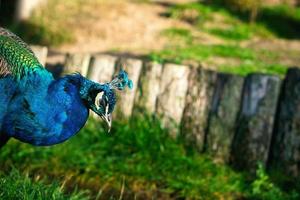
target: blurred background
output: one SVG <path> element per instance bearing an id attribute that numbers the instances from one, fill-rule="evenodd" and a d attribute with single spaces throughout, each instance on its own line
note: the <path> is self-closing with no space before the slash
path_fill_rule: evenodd
<path id="1" fill-rule="evenodd" d="M 203 1 L 199 3 L 195 1 L 137 1 L 107 1 L 103 0 L 89 1 L 67 1 L 63 3 L 54 0 L 46 1 L 1 1 L 1 24 L 8 26 L 28 43 L 45 45 L 63 52 L 105 52 L 109 51 L 122 52 L 129 52 L 135 54 L 144 54 L 159 59 L 169 59 L 179 62 L 188 60 L 199 61 L 206 67 L 243 74 L 253 71 L 259 71 L 283 74 L 286 66 L 291 66 L 299 64 L 299 13 L 297 9 L 298 1 L 286 0 L 254 1 L 250 0 L 236 1 L 232 0 L 216 1 Z M 13 4 L 18 2 L 26 2 L 18 4 L 24 7 L 23 11 Z"/>
<path id="2" fill-rule="evenodd" d="M 251 73 L 264 73 L 278 76 L 282 79 L 290 66 L 300 66 L 300 0 L 206 0 L 201 1 L 191 0 L 64 0 L 0 0 L 0 25 L 9 29 L 18 35 L 29 44 L 49 47 L 49 55 L 71 53 L 128 55 L 160 63 L 168 62 L 194 66 L 200 64 L 205 69 L 233 74 L 244 77 Z M 258 164 L 254 172 L 233 169 L 230 165 L 215 160 L 208 154 L 199 152 L 184 142 L 180 137 L 176 139 L 169 137 L 168 130 L 164 128 L 156 117 L 138 115 L 129 120 L 117 120 L 114 124 L 111 136 L 95 119 L 90 119 L 86 127 L 75 137 L 63 144 L 52 147 L 32 147 L 13 140 L 0 151 L 0 199 L 273 199 L 300 199 L 300 182 L 294 177 L 287 177 L 276 171 L 268 171 L 263 164 Z"/>

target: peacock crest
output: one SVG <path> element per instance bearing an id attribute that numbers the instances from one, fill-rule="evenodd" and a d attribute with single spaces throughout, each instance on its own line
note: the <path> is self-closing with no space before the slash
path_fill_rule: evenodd
<path id="1" fill-rule="evenodd" d="M 112 81 L 108 83 L 110 89 L 115 89 L 122 90 L 126 88 L 127 85 L 129 89 L 132 89 L 133 88 L 133 84 L 132 80 L 129 79 L 128 76 L 127 72 L 121 69 L 119 73 Z"/>

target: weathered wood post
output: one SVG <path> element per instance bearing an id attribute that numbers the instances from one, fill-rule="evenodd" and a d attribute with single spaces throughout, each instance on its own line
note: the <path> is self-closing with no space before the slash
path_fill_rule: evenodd
<path id="1" fill-rule="evenodd" d="M 204 149 L 204 145 L 207 125 L 208 116 L 212 100 L 215 85 L 216 77 L 216 73 L 212 71 L 204 70 L 199 67 L 197 68 L 193 67 L 188 79 L 188 87 L 184 111 L 182 119 L 181 129 L 181 133 L 185 138 L 187 143 L 191 144 L 197 148 L 201 153 Z"/>
<path id="2" fill-rule="evenodd" d="M 292 68 L 289 69 L 284 81 L 279 101 L 279 105 L 272 143 L 271 147 L 269 167 L 270 169 L 281 170 L 285 175 L 299 176 L 300 174 L 300 111 L 300 68 Z"/>
<path id="3" fill-rule="evenodd" d="M 231 161 L 234 167 L 238 169 L 254 171 L 256 169 L 258 161 L 264 163 L 265 165 L 268 158 L 269 148 L 270 146 L 277 104 L 281 82 L 279 77 L 268 75 L 256 74 L 252 74 L 246 77 L 243 91 L 242 104 L 238 119 L 236 123 L 236 131 L 233 143 Z"/>
<path id="4" fill-rule="evenodd" d="M 48 48 L 44 46 L 30 46 L 30 47 L 34 53 L 35 55 L 38 59 L 40 63 L 44 66 L 45 66 L 47 58 L 48 50 Z"/>
<path id="5" fill-rule="evenodd" d="M 163 70 L 161 78 L 161 82 L 160 93 L 157 100 L 157 114 L 161 117 L 163 125 L 170 130 L 170 135 L 175 138 L 178 134 L 178 125 L 180 124 L 185 104 L 185 97 L 187 92 L 188 86 L 189 67 L 181 65 L 171 64 L 164 64 Z"/>
<path id="6" fill-rule="evenodd" d="M 79 72 L 80 73 L 84 76 L 88 75 L 87 74 L 90 61 L 91 56 L 88 54 L 67 54 L 66 59 L 65 65 L 63 70 L 63 74 Z"/>
<path id="7" fill-rule="evenodd" d="M 207 149 L 208 153 L 212 155 L 215 161 L 220 162 L 229 162 L 230 152 L 231 148 L 235 130 L 235 124 L 240 106 L 241 99 L 244 80 L 244 78 L 236 75 L 226 74 L 220 73 L 217 77 L 216 85 L 212 102 L 211 110 L 209 116 L 208 128 L 207 137 Z"/>
<path id="8" fill-rule="evenodd" d="M 155 62 L 146 62 L 143 67 L 141 73 L 138 88 L 136 95 L 134 108 L 134 112 L 151 114 L 155 112 L 156 104 L 157 97 L 160 91 L 160 84 L 162 69 L 162 64 Z"/>
<path id="9" fill-rule="evenodd" d="M 100 55 L 96 55 L 92 57 L 88 71 L 87 76 L 90 80 L 94 80 L 93 81 L 102 83 L 109 82 L 112 80 L 113 75 L 115 71 L 115 66 L 117 58 L 113 56 L 101 54 Z"/>
<path id="10" fill-rule="evenodd" d="M 142 60 L 133 58 L 121 58 L 117 63 L 115 74 L 119 73 L 120 68 L 124 69 L 128 74 L 133 83 L 133 89 L 129 90 L 127 87 L 125 91 L 117 93 L 118 97 L 118 102 L 119 102 L 116 108 L 115 114 L 119 117 L 123 117 L 127 118 L 131 116 L 133 109 L 134 104 L 135 94 L 138 89 L 138 83 L 141 69 L 143 64 Z"/>

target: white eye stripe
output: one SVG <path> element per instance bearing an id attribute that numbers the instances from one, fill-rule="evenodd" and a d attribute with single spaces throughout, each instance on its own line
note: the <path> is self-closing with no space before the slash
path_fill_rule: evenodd
<path id="1" fill-rule="evenodd" d="M 103 98 L 104 92 L 99 92 L 101 93 L 98 93 L 95 99 L 95 104 L 97 109 L 101 108 L 100 107 L 100 103 L 102 98 Z"/>

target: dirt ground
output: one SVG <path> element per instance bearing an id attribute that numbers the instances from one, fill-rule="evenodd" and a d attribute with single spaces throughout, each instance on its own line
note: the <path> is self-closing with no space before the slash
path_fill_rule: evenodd
<path id="1" fill-rule="evenodd" d="M 222 43 L 221 40 L 206 33 L 197 31 L 189 24 L 179 20 L 165 17 L 163 15 L 167 10 L 169 5 L 191 2 L 196 0 L 151 0 L 155 3 L 144 3 L 140 0 L 117 0 L 113 2 L 105 1 L 101 4 L 94 5 L 96 9 L 89 9 L 88 5 L 82 9 L 82 13 L 73 24 L 76 24 L 75 33 L 76 43 L 61 46 L 58 50 L 65 52 L 104 52 L 117 50 L 137 54 L 144 54 L 155 50 L 159 50 L 169 45 L 170 41 L 161 35 L 162 31 L 172 27 L 190 29 L 203 44 L 214 44 Z M 94 10 L 93 13 L 89 11 Z"/>

